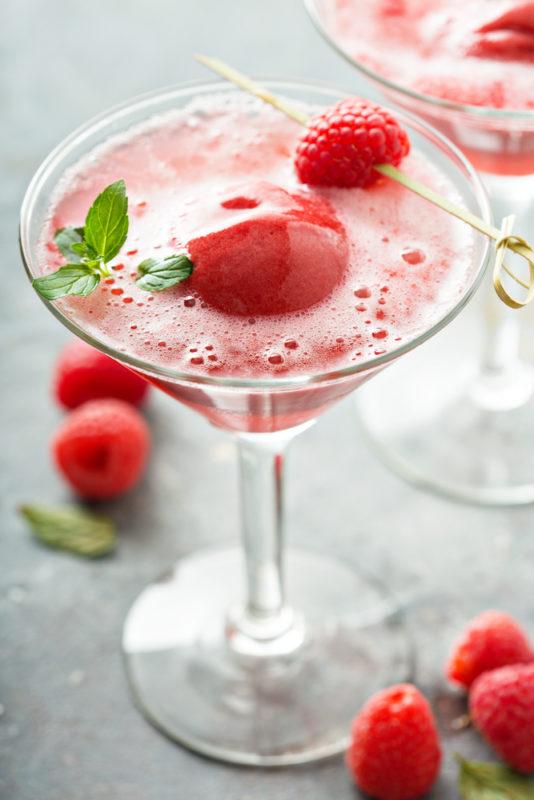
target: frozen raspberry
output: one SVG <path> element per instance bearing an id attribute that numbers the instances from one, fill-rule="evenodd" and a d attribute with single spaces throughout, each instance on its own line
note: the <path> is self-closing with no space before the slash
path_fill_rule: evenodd
<path id="1" fill-rule="evenodd" d="M 428 702 L 414 686 L 409 684 L 400 684 L 379 692 L 369 699 L 354 720 L 352 728 L 351 739 L 346 759 L 348 768 L 360 789 L 372 797 L 381 800 L 411 800 L 425 794 L 432 786 L 438 775 L 441 759 L 441 751 L 434 719 Z"/>
<path id="2" fill-rule="evenodd" d="M 100 398 L 117 398 L 138 406 L 143 401 L 149 388 L 149 383 L 116 361 L 81 340 L 77 339 L 66 344 L 60 353 L 55 365 L 54 380 L 54 394 L 60 404 L 65 408 L 72 409 L 89 400 Z"/>
<path id="3" fill-rule="evenodd" d="M 521 772 L 534 772 L 534 664 L 503 667 L 480 676 L 473 685 L 470 695 L 470 716 L 476 726 L 494 749 L 509 765 Z"/>
<path id="4" fill-rule="evenodd" d="M 534 655 L 525 632 L 511 616 L 502 612 L 489 610 L 481 614 L 471 621 L 455 644 L 446 667 L 446 674 L 448 679 L 468 688 L 481 673 L 507 665 L 530 662 L 534 659 Z"/>
<path id="5" fill-rule="evenodd" d="M 327 109 L 310 120 L 297 148 L 295 162 L 298 177 L 304 183 L 315 185 L 346 187 L 367 187 L 378 179 L 379 173 L 373 169 L 374 165 L 389 163 L 397 167 L 410 150 L 408 135 L 391 114 L 380 106 L 358 98 L 349 98 Z"/>
<path id="6" fill-rule="evenodd" d="M 494 17 L 492 7 L 488 6 L 488 13 L 491 14 L 490 19 L 478 28 L 478 32 L 509 31 L 513 30 L 534 33 L 534 2 L 527 0 L 526 2 L 520 3 L 515 3 L 508 9 Z"/>
<path id="7" fill-rule="evenodd" d="M 534 37 L 531 31 L 526 32 L 513 30 L 496 30 L 491 32 L 479 34 L 465 52 L 467 56 L 478 57 L 486 59 L 490 58 L 530 62 L 534 61 Z"/>
<path id="8" fill-rule="evenodd" d="M 57 430 L 51 445 L 54 462 L 77 494 L 88 499 L 101 499 L 114 497 L 128 490 L 138 481 L 146 464 L 150 441 L 149 431 L 143 417 L 130 404 L 114 399 L 91 400 L 69 414 Z"/>
<path id="9" fill-rule="evenodd" d="M 286 313 L 306 308 L 326 298 L 343 278 L 348 262 L 348 247 L 346 231 L 326 199 L 302 193 L 292 193 L 267 182 L 259 182 L 246 187 L 238 186 L 233 193 L 227 191 L 212 212 L 218 226 L 214 231 L 191 240 L 188 244 L 188 250 L 195 267 L 189 282 L 190 289 L 197 292 L 209 304 L 227 313 L 243 315 Z"/>

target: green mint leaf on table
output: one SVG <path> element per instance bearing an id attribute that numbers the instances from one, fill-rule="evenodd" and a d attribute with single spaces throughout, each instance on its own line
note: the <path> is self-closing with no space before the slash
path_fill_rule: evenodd
<path id="1" fill-rule="evenodd" d="M 20 508 L 21 514 L 29 523 L 33 533 L 42 543 L 52 548 L 64 550 L 87 557 L 94 558 L 107 554 L 114 549 L 116 541 L 114 523 L 108 518 L 101 515 L 96 515 L 77 507 L 50 507 L 35 505 L 25 505 Z"/>
<path id="2" fill-rule="evenodd" d="M 459 790 L 463 800 L 534 800 L 534 780 L 515 772 L 503 764 L 471 761 L 456 757 L 460 765 L 459 782 Z"/>
<path id="3" fill-rule="evenodd" d="M 79 263 L 82 257 L 85 253 L 86 248 L 84 242 L 84 228 L 65 227 L 56 231 L 54 238 L 55 243 L 68 262 L 73 263 Z"/>
<path id="4" fill-rule="evenodd" d="M 119 180 L 106 188 L 96 199 L 89 210 L 85 221 L 84 232 L 84 238 L 86 243 L 91 249 L 103 262 L 107 263 L 116 256 L 122 247 L 127 237 L 129 221 L 127 212 L 128 204 L 124 180 Z"/>
<path id="5" fill-rule="evenodd" d="M 118 253 L 126 240 L 129 226 L 127 197 L 125 184 L 122 179 L 106 187 L 96 199 L 89 210 L 83 227 L 68 227 L 57 230 L 53 239 L 68 263 L 55 272 L 33 280 L 33 286 L 40 295 L 48 300 L 55 300 L 68 295 L 87 296 L 97 287 L 102 277 L 110 275 L 107 265 Z"/>
<path id="6" fill-rule="evenodd" d="M 101 276 L 89 266 L 84 264 L 68 264 L 55 272 L 38 278 L 33 281 L 33 285 L 40 295 L 48 300 L 54 300 L 69 295 L 86 296 L 92 292 L 98 284 Z"/>
<path id="7" fill-rule="evenodd" d="M 193 264 L 189 258 L 183 253 L 172 255 L 160 259 L 150 258 L 145 260 L 138 265 L 138 272 L 137 285 L 144 290 L 149 291 L 161 291 L 177 284 L 189 277 L 193 270 Z"/>

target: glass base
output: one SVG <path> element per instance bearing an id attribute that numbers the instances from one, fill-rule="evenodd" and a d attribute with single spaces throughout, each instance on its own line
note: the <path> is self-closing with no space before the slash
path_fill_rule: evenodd
<path id="1" fill-rule="evenodd" d="M 421 487 L 457 500 L 493 506 L 530 504 L 534 502 L 534 459 L 531 454 L 534 437 L 534 376 L 530 367 L 519 362 L 512 364 L 506 372 L 478 374 L 477 352 L 467 353 L 459 340 L 447 332 L 380 375 L 358 392 L 357 403 L 364 432 L 383 462 L 402 477 Z"/>
<path id="2" fill-rule="evenodd" d="M 272 643 L 254 653 L 233 645 L 231 611 L 244 596 L 242 551 L 235 549 L 202 552 L 182 559 L 170 574 L 145 589 L 134 603 L 124 624 L 123 647 L 127 672 L 136 702 L 149 721 L 169 737 L 202 754 L 228 762 L 260 766 L 277 766 L 309 762 L 341 753 L 346 747 L 352 718 L 369 694 L 388 684 L 409 679 L 412 672 L 412 650 L 392 597 L 382 587 L 334 560 L 312 552 L 290 551 L 287 556 L 288 603 L 297 611 L 291 632 L 286 632 L 279 654 Z"/>

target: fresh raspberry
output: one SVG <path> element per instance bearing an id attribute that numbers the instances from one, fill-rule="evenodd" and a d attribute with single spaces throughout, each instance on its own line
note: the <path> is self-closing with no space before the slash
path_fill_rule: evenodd
<path id="1" fill-rule="evenodd" d="M 398 166 L 403 158 L 408 154 L 410 147 L 407 133 L 390 113 L 380 106 L 359 98 L 350 98 L 342 101 L 324 111 L 310 120 L 297 148 L 295 160 L 297 175 L 302 182 L 314 185 L 345 187 L 368 187 L 378 179 L 379 173 L 373 169 L 374 165 L 387 163 Z"/>
<path id="2" fill-rule="evenodd" d="M 481 673 L 507 665 L 531 662 L 534 656 L 526 634 L 516 621 L 510 616 L 502 612 L 490 610 L 482 613 L 471 621 L 453 647 L 452 653 L 446 666 L 446 676 L 450 680 L 468 688 Z"/>
<path id="3" fill-rule="evenodd" d="M 534 772 L 534 664 L 505 666 L 482 675 L 474 682 L 470 695 L 470 715 L 473 722 L 497 753 L 511 766 L 522 773 Z"/>
<path id="4" fill-rule="evenodd" d="M 414 686 L 409 684 L 400 684 L 379 692 L 370 698 L 356 717 L 352 725 L 351 742 L 346 756 L 347 765 L 357 785 L 366 793 L 380 800 L 409 800 L 420 797 L 430 789 L 437 777 L 441 760 L 441 751 L 434 719 L 428 702 Z"/>
<path id="5" fill-rule="evenodd" d="M 54 380 L 54 393 L 59 403 L 67 409 L 75 408 L 87 401 L 100 398 L 117 398 L 138 406 L 143 401 L 149 388 L 149 383 L 116 361 L 81 340 L 77 339 L 66 344 L 60 353 L 55 365 Z"/>
<path id="6" fill-rule="evenodd" d="M 83 497 L 90 499 L 111 498 L 128 490 L 138 481 L 145 466 L 150 444 L 149 432 L 143 417 L 130 404 L 114 399 L 91 400 L 69 414 L 57 430 L 52 442 L 52 454 L 58 468 L 76 492 Z"/>

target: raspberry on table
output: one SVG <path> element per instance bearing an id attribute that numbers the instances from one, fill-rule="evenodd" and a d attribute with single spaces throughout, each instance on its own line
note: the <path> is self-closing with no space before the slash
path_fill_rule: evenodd
<path id="1" fill-rule="evenodd" d="M 379 800 L 411 800 L 420 797 L 430 789 L 437 777 L 441 761 L 441 749 L 434 719 L 429 704 L 415 686 L 408 684 L 400 684 L 379 692 L 370 698 L 355 718 L 352 726 L 351 739 L 346 758 L 348 768 L 355 782 L 362 791 Z"/>
<path id="2" fill-rule="evenodd" d="M 474 683 L 470 695 L 470 715 L 473 722 L 496 752 L 512 767 L 523 773 L 534 772 L 534 663 L 508 666 L 482 674 Z"/>
<path id="3" fill-rule="evenodd" d="M 514 618 L 503 612 L 490 610 L 482 613 L 470 622 L 454 646 L 446 667 L 446 675 L 448 679 L 468 688 L 481 673 L 508 665 L 534 661 L 534 653 L 525 632 Z"/>
<path id="4" fill-rule="evenodd" d="M 368 187 L 378 179 L 379 174 L 373 167 L 379 164 L 390 164 L 396 167 L 409 152 L 410 147 L 408 135 L 395 118 L 383 107 L 360 98 L 349 98 L 342 101 L 311 118 L 298 144 L 295 159 L 295 165 L 298 177 L 304 184 L 343 187 Z"/>
<path id="5" fill-rule="evenodd" d="M 136 409 L 124 401 L 114 399 L 91 400 L 70 413 L 60 425 L 51 443 L 51 451 L 57 467 L 77 494 L 88 499 L 102 499 L 114 497 L 123 493 L 134 486 L 140 478 L 146 464 L 150 445 L 150 434 L 144 419 Z"/>
<path id="6" fill-rule="evenodd" d="M 118 362 L 81 340 L 76 339 L 67 343 L 59 354 L 54 371 L 54 394 L 59 404 L 68 409 L 72 409 L 89 400 L 101 398 L 117 398 L 137 406 L 141 404 L 146 397 L 149 387 L 148 382 Z"/>

